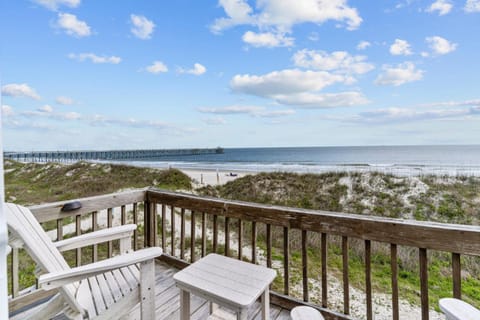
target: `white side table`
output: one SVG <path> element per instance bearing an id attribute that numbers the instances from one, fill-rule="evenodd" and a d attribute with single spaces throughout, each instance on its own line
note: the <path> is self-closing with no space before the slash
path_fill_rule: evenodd
<path id="1" fill-rule="evenodd" d="M 237 260 L 216 254 L 210 254 L 174 275 L 174 279 L 180 290 L 180 306 L 181 320 L 185 320 L 190 319 L 190 293 L 199 296 L 213 303 L 223 306 L 236 312 L 238 320 L 246 320 L 248 307 L 251 305 L 261 296 L 262 306 L 262 320 L 269 319 L 269 286 L 276 276 L 276 272 L 272 269 Z"/>

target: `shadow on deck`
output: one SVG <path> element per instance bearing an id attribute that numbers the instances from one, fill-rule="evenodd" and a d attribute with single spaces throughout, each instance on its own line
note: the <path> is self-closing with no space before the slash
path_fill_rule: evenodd
<path id="1" fill-rule="evenodd" d="M 156 319 L 161 320 L 180 319 L 180 313 L 179 290 L 174 283 L 173 276 L 179 270 L 163 262 L 156 261 L 156 266 Z M 191 319 L 196 320 L 207 319 L 209 315 L 209 303 L 205 300 L 193 295 L 191 297 Z M 290 319 L 290 312 L 275 305 L 271 305 L 270 312 L 270 319 L 275 320 L 285 320 Z M 19 312 L 11 315 L 10 320 L 20 320 L 34 314 L 41 305 L 36 305 L 25 308 Z M 261 319 L 261 305 L 258 301 L 251 306 L 248 312 L 248 319 L 253 319 L 257 320 Z M 228 310 L 220 308 L 217 312 L 222 318 L 213 316 L 208 319 L 236 319 L 235 315 Z M 67 319 L 64 315 L 59 315 L 54 319 L 59 320 Z"/>

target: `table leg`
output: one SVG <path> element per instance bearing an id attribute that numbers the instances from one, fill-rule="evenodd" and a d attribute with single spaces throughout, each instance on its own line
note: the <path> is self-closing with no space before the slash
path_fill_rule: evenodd
<path id="1" fill-rule="evenodd" d="M 189 292 L 184 290 L 180 290 L 180 314 L 181 312 L 180 319 L 183 320 L 189 320 L 190 318 L 190 294 Z"/>
<path id="2" fill-rule="evenodd" d="M 270 308 L 269 295 L 269 287 L 267 286 L 261 297 L 262 307 L 262 320 L 265 320 L 270 319 L 270 313 L 269 306 Z"/>
<path id="3" fill-rule="evenodd" d="M 241 309 L 238 313 L 237 311 L 237 320 L 247 320 L 248 311 L 245 307 L 245 309 Z"/>

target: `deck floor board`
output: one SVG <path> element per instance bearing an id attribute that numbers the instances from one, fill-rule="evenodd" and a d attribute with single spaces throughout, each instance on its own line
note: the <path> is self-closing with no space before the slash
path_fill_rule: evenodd
<path id="1" fill-rule="evenodd" d="M 175 285 L 173 276 L 178 270 L 162 262 L 156 262 L 156 302 L 156 319 L 165 320 L 174 320 L 180 318 L 179 290 Z M 191 295 L 191 320 L 203 320 L 209 318 L 209 303 L 203 299 L 197 296 Z M 290 320 L 289 311 L 271 304 L 270 313 L 270 320 Z M 248 319 L 261 320 L 261 305 L 258 301 L 249 308 L 248 315 Z M 218 313 L 222 315 L 222 319 L 236 319 L 235 315 L 231 312 L 223 308 L 219 308 Z M 10 318 L 12 320 L 22 319 L 27 315 L 34 313 L 37 306 L 32 310 L 27 310 Z M 132 310 L 132 313 L 140 314 L 138 306 Z M 66 319 L 66 317 L 60 315 L 55 319 Z M 219 319 L 216 316 L 211 319 Z"/>

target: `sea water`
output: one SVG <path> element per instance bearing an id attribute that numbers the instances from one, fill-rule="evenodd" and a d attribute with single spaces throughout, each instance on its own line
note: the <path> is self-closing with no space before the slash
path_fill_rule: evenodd
<path id="1" fill-rule="evenodd" d="M 365 172 L 370 171 L 400 175 L 425 175 L 480 176 L 480 145 L 450 146 L 364 146 L 342 147 L 301 147 L 279 148 L 225 148 L 223 154 L 216 154 L 164 157 L 147 161 L 126 161 L 130 164 L 140 166 L 162 168 L 172 167 L 182 169 L 211 170 L 255 172 L 272 172 L 276 171 L 306 173 L 339 172 Z"/>

